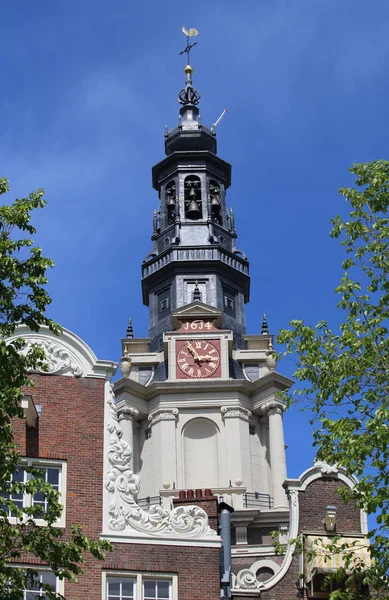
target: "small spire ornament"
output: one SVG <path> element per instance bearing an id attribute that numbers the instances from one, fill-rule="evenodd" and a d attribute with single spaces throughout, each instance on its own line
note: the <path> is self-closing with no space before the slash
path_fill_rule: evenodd
<path id="1" fill-rule="evenodd" d="M 267 335 L 269 334 L 269 330 L 267 320 L 266 314 L 264 314 L 263 317 L 261 329 L 261 334 L 263 335 Z"/>
<path id="2" fill-rule="evenodd" d="M 132 323 L 132 319 L 130 317 L 128 320 L 128 324 L 126 332 L 126 338 L 134 338 L 134 335 Z"/>
<path id="3" fill-rule="evenodd" d="M 193 301 L 201 301 L 201 293 L 198 285 L 198 281 L 196 280 L 194 289 L 193 294 Z"/>

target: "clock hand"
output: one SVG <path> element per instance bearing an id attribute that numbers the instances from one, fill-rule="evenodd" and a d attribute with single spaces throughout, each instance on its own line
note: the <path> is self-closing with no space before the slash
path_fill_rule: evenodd
<path id="1" fill-rule="evenodd" d="M 202 362 L 205 361 L 209 362 L 213 360 L 215 358 L 209 355 L 201 355 L 197 358 Z"/>
<path id="2" fill-rule="evenodd" d="M 200 358 L 196 351 L 190 343 L 188 343 L 187 346 L 188 349 L 193 356 L 196 361 L 199 361 L 200 359 Z"/>

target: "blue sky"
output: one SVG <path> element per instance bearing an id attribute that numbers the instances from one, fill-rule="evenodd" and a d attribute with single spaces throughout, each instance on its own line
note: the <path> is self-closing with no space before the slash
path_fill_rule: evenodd
<path id="1" fill-rule="evenodd" d="M 0 172 L 10 180 L 12 197 L 25 195 L 34 188 L 45 188 L 49 205 L 35 217 L 39 243 L 57 265 L 50 273 L 51 317 L 83 338 L 101 359 L 118 359 L 128 317 L 132 316 L 136 336 L 147 336 L 147 310 L 141 302 L 140 264 L 151 248 L 152 214 L 159 201 L 151 185 L 151 166 L 163 158 L 164 126 L 175 126 L 179 108 L 175 98 L 184 81 L 184 58 L 177 55 L 186 43 L 180 26 L 195 27 L 201 32 L 193 56 L 195 86 L 201 93 L 201 120 L 210 126 L 226 106 L 228 112 L 218 127 L 218 154 L 233 165 L 232 186 L 228 193 L 228 205 L 234 207 L 239 246 L 247 253 L 251 266 L 251 301 L 247 308 L 248 332 L 258 333 L 263 312 L 267 313 L 271 331 L 275 333 L 295 317 L 314 324 L 321 319 L 337 324 L 335 287 L 339 279 L 342 254 L 337 241 L 329 239 L 330 217 L 348 210 L 337 188 L 353 184 L 347 169 L 352 163 L 387 158 L 389 76 L 388 0 L 278 0 L 170 2 L 146 1 L 48 0 L 1 3 L 0 61 L 2 74 Z M 308 416 L 293 409 L 284 417 L 290 476 L 297 476 L 310 465 L 314 455 Z M 278 369 L 290 377 L 294 365 L 286 360 Z"/>

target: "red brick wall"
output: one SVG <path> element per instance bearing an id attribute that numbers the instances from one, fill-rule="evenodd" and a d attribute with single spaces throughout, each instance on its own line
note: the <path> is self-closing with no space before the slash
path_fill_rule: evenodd
<path id="1" fill-rule="evenodd" d="M 104 380 L 100 379 L 42 375 L 34 375 L 35 387 L 28 391 L 32 396 L 36 405 L 41 405 L 42 411 L 37 431 L 28 429 L 24 421 L 18 420 L 14 421 L 15 437 L 22 456 L 68 460 L 66 521 L 67 525 L 78 523 L 82 524 L 84 532 L 95 539 L 99 537 L 102 527 L 104 403 Z M 89 556 L 84 566 L 84 573 L 77 584 L 65 583 L 65 595 L 68 600 L 96 600 L 101 598 L 102 569 L 169 573 L 178 575 L 179 597 L 188 600 L 218 600 L 220 596 L 219 589 L 219 548 L 186 547 L 132 544 L 115 544 L 114 551 L 107 556 L 107 561 L 103 564 Z M 210 523 L 217 528 L 217 505 L 214 498 L 202 499 L 201 505 L 210 515 Z M 196 504 L 196 498 L 190 504 Z"/>
<path id="2" fill-rule="evenodd" d="M 300 531 L 322 531 L 324 535 L 326 531 L 324 526 L 325 512 L 326 505 L 335 505 L 337 508 L 336 531 L 339 533 L 361 533 L 360 513 L 352 501 L 347 504 L 343 504 L 341 496 L 335 491 L 346 484 L 338 480 L 334 479 L 319 479 L 314 481 L 306 488 L 305 492 L 299 492 L 300 514 Z"/>

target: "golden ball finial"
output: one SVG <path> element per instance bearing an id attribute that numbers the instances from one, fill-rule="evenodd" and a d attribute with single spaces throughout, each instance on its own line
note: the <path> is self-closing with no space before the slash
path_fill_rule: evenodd
<path id="1" fill-rule="evenodd" d="M 194 70 L 194 68 L 190 65 L 189 64 L 185 66 L 184 71 L 185 74 L 193 74 Z"/>

